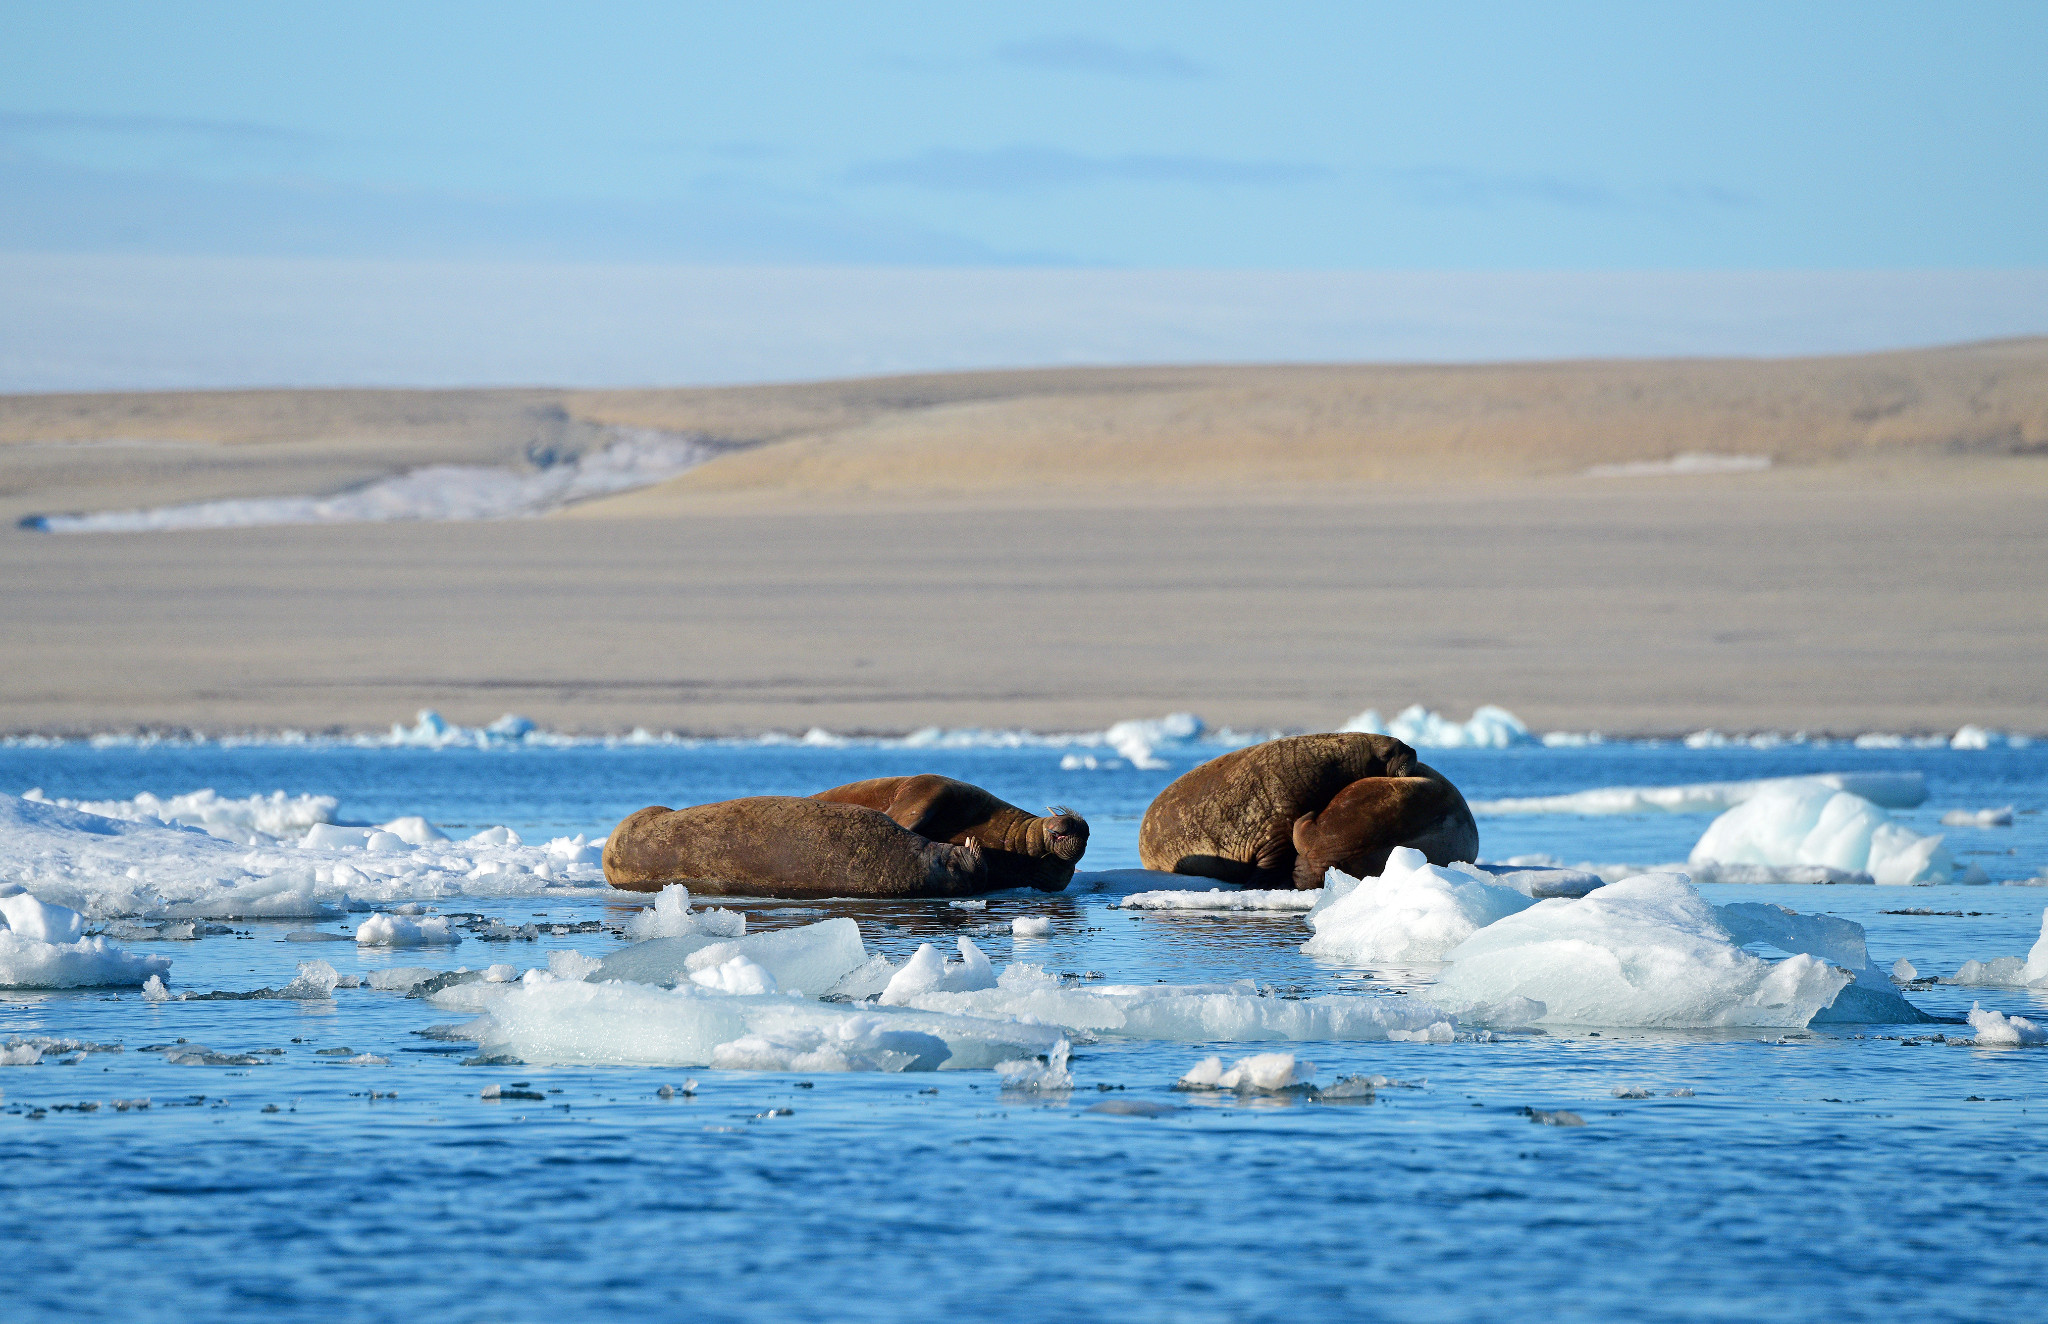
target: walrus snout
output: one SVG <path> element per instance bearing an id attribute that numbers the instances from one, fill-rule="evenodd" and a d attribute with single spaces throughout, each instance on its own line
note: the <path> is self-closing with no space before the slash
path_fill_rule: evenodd
<path id="1" fill-rule="evenodd" d="M 1045 834 L 1048 848 L 1053 855 L 1064 863 L 1071 864 L 1078 862 L 1085 852 L 1089 835 L 1089 827 L 1085 820 L 1065 806 L 1047 806 L 1050 817 L 1045 820 Z"/>

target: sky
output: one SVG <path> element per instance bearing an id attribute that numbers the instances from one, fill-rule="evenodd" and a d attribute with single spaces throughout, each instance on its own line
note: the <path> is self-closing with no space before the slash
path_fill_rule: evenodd
<path id="1" fill-rule="evenodd" d="M 1059 4 L 395 4 L 7 3 L 0 10 L 0 251 L 474 261 L 1282 271 L 1811 271 L 2048 268 L 2048 4 Z"/>

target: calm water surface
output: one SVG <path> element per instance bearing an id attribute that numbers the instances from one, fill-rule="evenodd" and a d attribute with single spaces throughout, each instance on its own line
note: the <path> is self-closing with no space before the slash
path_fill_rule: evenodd
<path id="1" fill-rule="evenodd" d="M 452 1017 L 426 1003 L 368 989 L 338 990 L 334 1002 L 144 1003 L 135 992 L 0 993 L 0 1034 L 61 1034 L 126 1049 L 0 1072 L 0 1233 L 12 1251 L 8 1317 L 546 1320 L 581 1311 L 702 1319 L 1446 1319 L 1491 1318 L 2040 1320 L 2048 1309 L 2048 1051 L 1952 1047 L 1897 1028 L 1834 1027 L 1793 1034 L 1552 1031 L 1472 1044 L 1292 1044 L 1322 1077 L 1368 1071 L 1415 1083 L 1365 1104 L 1202 1102 L 1170 1087 L 1202 1055 L 1254 1052 L 1250 1045 L 1104 1044 L 1077 1048 L 1070 1098 L 1004 1094 L 989 1073 L 817 1076 L 614 1068 L 479 1067 L 414 1032 Z M 445 750 L 0 748 L 0 790 L 89 799 L 188 791 L 330 793 L 356 822 L 420 813 L 454 831 L 507 823 L 530 840 L 605 829 L 639 806 L 813 790 L 858 777 L 932 770 L 978 782 L 1023 805 L 1072 804 L 1092 821 L 1089 868 L 1133 867 L 1142 807 L 1195 756 L 1162 770 L 1061 771 L 1059 750 L 695 749 Z M 2001 881 L 2048 874 L 2048 751 L 1610 748 L 1431 753 L 1472 799 L 1851 769 L 1922 770 L 1932 798 L 1899 819 L 1930 832 L 1944 809 L 2016 806 L 2013 829 L 1948 829 L 1948 847 Z M 1137 984 L 1246 977 L 1307 992 L 1387 990 L 1371 973 L 1308 961 L 1299 917 L 1127 914 L 1102 897 L 1032 895 L 968 914 L 925 903 L 808 906 L 859 918 L 869 947 L 899 960 L 918 944 L 1024 912 L 1054 917 L 1050 941 L 979 940 L 990 955 Z M 2048 888 L 1706 887 L 1709 900 L 1768 900 L 1863 922 L 1874 955 L 1946 975 L 1967 959 L 2024 954 L 2038 933 Z M 393 964 L 541 965 L 549 949 L 614 950 L 608 932 L 386 955 L 282 940 L 304 923 L 235 923 L 233 935 L 138 948 L 173 957 L 175 987 L 241 989 L 283 984 L 309 955 L 356 974 Z M 1652 863 L 1684 858 L 1706 817 L 1483 819 L 1483 854 Z M 461 904 L 515 923 L 620 918 L 634 902 L 543 898 Z M 1934 1015 L 1958 1018 L 1974 998 L 2008 1012 L 2048 1016 L 2044 993 L 1940 988 L 1913 998 Z M 181 1038 L 232 1053 L 283 1048 L 262 1067 L 171 1066 L 140 1048 Z M 753 929 L 824 918 L 767 905 L 747 907 Z M 1177 1105 L 1160 1118 L 1090 1111 L 1104 1099 Z M 1532 1125 L 1527 1108 L 1575 1110 L 1584 1128 Z M 480 1088 L 521 1082 L 542 1101 L 484 1101 Z M 388 1056 L 390 1066 L 351 1066 L 319 1049 Z M 695 1096 L 656 1097 L 692 1076 Z"/>

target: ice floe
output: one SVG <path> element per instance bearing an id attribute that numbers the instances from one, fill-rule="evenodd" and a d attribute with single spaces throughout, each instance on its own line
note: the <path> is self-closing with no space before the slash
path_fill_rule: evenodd
<path id="1" fill-rule="evenodd" d="M 1687 451 L 1659 460 L 1645 460 L 1593 465 L 1583 471 L 1584 476 L 1595 478 L 1631 478 L 1704 476 L 1753 473 L 1768 470 L 1773 462 L 1770 455 Z"/>
<path id="2" fill-rule="evenodd" d="M 1803 1028 L 1853 980 L 1852 974 L 1804 952 L 1774 963 L 1744 951 L 1682 875 L 1652 874 L 1612 883 L 1577 900 L 1544 900 L 1481 928 L 1451 952 L 1429 997 L 1446 1008 L 1527 998 L 1542 1003 L 1544 1024 L 1683 1028 L 1726 1026 Z"/>
<path id="3" fill-rule="evenodd" d="M 1480 929 L 1535 903 L 1530 897 L 1508 886 L 1427 863 L 1420 850 L 1395 848 L 1380 876 L 1361 880 L 1330 870 L 1321 902 L 1305 919 L 1314 934 L 1301 948 L 1305 954 L 1356 965 L 1384 962 L 1402 964 L 1440 961 Z"/>
<path id="4" fill-rule="evenodd" d="M 1071 1090 L 1074 1083 L 1070 1068 L 1071 1045 L 1062 1037 L 1044 1059 L 1032 1058 L 998 1062 L 992 1068 L 1000 1078 L 1005 1089 L 1022 1090 L 1043 1093 L 1063 1093 Z"/>
<path id="5" fill-rule="evenodd" d="M 922 944 L 892 977 L 878 999 L 884 1005 L 906 1005 L 921 996 L 937 993 L 964 993 L 996 988 L 997 977 L 989 960 L 969 938 L 963 936 L 956 941 L 960 960 L 948 961 L 931 943 Z"/>
<path id="6" fill-rule="evenodd" d="M 1560 795 L 1506 798 L 1470 803 L 1476 815 L 1560 814 L 1586 816 L 1637 815 L 1661 813 L 1721 813 L 1767 792 L 1782 790 L 1796 783 L 1814 783 L 1859 796 L 1886 808 L 1915 808 L 1927 799 L 1924 775 L 1918 772 L 1842 772 L 1804 777 L 1694 783 L 1677 785 L 1604 787 Z"/>
<path id="7" fill-rule="evenodd" d="M 1951 810 L 1944 813 L 1940 821 L 1945 826 L 1978 827 L 2011 827 L 2014 821 L 2014 806 L 1977 810 Z"/>
<path id="8" fill-rule="evenodd" d="M 689 984 L 693 975 L 742 956 L 767 971 L 780 989 L 818 996 L 835 992 L 841 981 L 868 966 L 868 957 L 855 920 L 839 918 L 813 924 L 725 939 L 705 933 L 647 939 L 612 953 L 585 976 L 592 982 L 622 980 L 665 987 Z"/>
<path id="9" fill-rule="evenodd" d="M 707 936 L 719 938 L 736 938 L 745 935 L 746 921 L 743 913 L 721 909 L 690 910 L 690 897 L 686 886 L 674 883 L 657 892 L 654 904 L 639 911 L 629 918 L 625 926 L 627 935 L 637 940 L 659 937 Z"/>
<path id="10" fill-rule="evenodd" d="M 589 983 L 531 978 L 490 1004 L 474 1030 L 483 1055 L 513 1057 L 530 1064 L 599 1064 L 716 1067 L 739 1070 L 831 1071 L 979 1070 L 1051 1053 L 1066 1036 L 1057 1028 L 1018 1021 L 933 1013 L 916 1009 L 816 1002 L 784 995 L 739 995 L 716 992 L 687 983 L 668 990 L 631 982 Z"/>
<path id="11" fill-rule="evenodd" d="M 647 429 L 610 427 L 608 444 L 572 458 L 546 461 L 531 469 L 437 464 L 382 478 L 337 495 L 219 500 L 135 510 L 35 517 L 24 524 L 50 533 L 120 533 L 290 525 L 401 521 L 471 521 L 539 515 L 578 501 L 657 483 L 718 455 L 723 448 L 698 437 Z"/>
<path id="12" fill-rule="evenodd" d="M 155 822 L 200 828 L 211 836 L 246 845 L 272 844 L 284 838 L 298 838 L 315 825 L 331 822 L 339 801 L 334 796 L 290 795 L 281 790 L 238 798 L 223 798 L 210 788 L 164 798 L 145 792 L 126 800 L 88 801 L 46 798 L 39 787 L 24 792 L 23 799 L 132 822 Z"/>
<path id="13" fill-rule="evenodd" d="M 1205 890 L 1158 890 L 1133 893 L 1122 898 L 1118 904 L 1125 909 L 1169 911 L 1257 911 L 1291 913 L 1306 912 L 1316 905 L 1323 895 L 1321 889 L 1299 890 L 1227 889 L 1213 888 Z"/>
<path id="14" fill-rule="evenodd" d="M 1925 837 L 1889 820 L 1884 810 L 1871 800 L 1818 780 L 1794 779 L 1766 788 L 1719 816 L 1709 825 L 1690 854 L 1694 864 L 1773 866 L 1814 866 L 1867 875 L 1879 884 L 1910 884 L 1948 881 L 1955 867 L 1939 836 Z"/>
<path id="15" fill-rule="evenodd" d="M 528 847 L 506 828 L 488 830 L 460 843 L 441 839 L 414 845 L 396 831 L 313 824 L 298 839 L 248 845 L 154 818 L 115 818 L 43 800 L 0 794 L 0 880 L 14 881 L 46 901 L 71 907 L 92 917 L 211 918 L 320 917 L 341 908 L 415 899 L 533 895 L 560 889 L 603 887 L 592 847 L 579 836 Z"/>
<path id="16" fill-rule="evenodd" d="M 1526 726 L 1508 710 L 1494 705 L 1481 705 L 1465 723 L 1457 723 L 1419 705 L 1411 705 L 1389 722 L 1383 721 L 1378 709 L 1368 709 L 1347 721 L 1340 731 L 1391 735 L 1416 748 L 1502 748 L 1536 742 Z"/>
<path id="17" fill-rule="evenodd" d="M 356 930 L 355 941 L 362 946 L 399 947 L 459 943 L 462 935 L 452 930 L 448 919 L 438 917 L 415 920 L 401 916 L 377 914 L 363 921 Z"/>
<path id="18" fill-rule="evenodd" d="M 1049 936 L 1051 929 L 1051 919 L 1045 916 L 1018 915 L 1011 920 L 1011 933 L 1014 938 L 1027 939 L 1035 939 Z"/>
<path id="19" fill-rule="evenodd" d="M 102 936 L 84 937 L 84 916 L 74 909 L 43 902 L 13 883 L 0 883 L 0 987 L 20 988 L 135 987 L 169 972 L 172 962 L 166 957 L 132 955 Z"/>

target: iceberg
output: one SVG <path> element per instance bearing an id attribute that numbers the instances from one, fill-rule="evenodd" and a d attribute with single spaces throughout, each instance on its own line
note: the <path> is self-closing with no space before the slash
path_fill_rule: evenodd
<path id="1" fill-rule="evenodd" d="M 484 1056 L 508 1055 L 530 1064 L 603 1064 L 806 1071 L 978 1070 L 1029 1057 L 1049 1056 L 1065 1037 L 1053 1027 L 900 1008 L 815 1002 L 783 995 L 739 995 L 715 992 L 687 983 L 669 990 L 628 982 L 589 983 L 530 977 L 490 1005 L 473 1029 Z"/>
<path id="2" fill-rule="evenodd" d="M 1650 786 L 1605 787 L 1553 796 L 1519 797 L 1471 802 L 1474 813 L 1488 815 L 1560 814 L 1586 816 L 1641 815 L 1659 813 L 1720 813 L 1765 793 L 1801 783 L 1817 783 L 1861 797 L 1886 808 L 1915 808 L 1927 800 L 1924 775 L 1918 772 L 1846 772 L 1797 777 Z"/>
<path id="3" fill-rule="evenodd" d="M 1880 884 L 1911 884 L 1947 881 L 1954 868 L 1940 836 L 1924 837 L 1890 821 L 1882 808 L 1870 800 L 1816 780 L 1796 779 L 1768 788 L 1717 817 L 1708 827 L 1691 852 L 1692 863 L 1717 865 L 1814 866 L 1868 875 Z"/>
<path id="4" fill-rule="evenodd" d="M 1543 1003 L 1539 1024 L 1689 1028 L 1729 1026 L 1802 1029 L 1852 981 L 1853 975 L 1804 952 L 1774 963 L 1745 952 L 1681 874 L 1649 874 L 1612 883 L 1581 898 L 1544 900 L 1481 928 L 1451 952 L 1430 997 L 1441 1005 L 1499 1004 L 1516 997 Z"/>
<path id="5" fill-rule="evenodd" d="M 1323 901 L 1306 918 L 1315 935 L 1300 948 L 1306 955 L 1354 964 L 1439 962 L 1478 930 L 1536 903 L 1530 897 L 1512 888 L 1462 872 L 1428 864 L 1422 852 L 1406 847 L 1392 850 L 1382 875 L 1365 879 L 1352 878 L 1333 869 L 1327 878 Z"/>
<path id="6" fill-rule="evenodd" d="M 1535 743 L 1535 738 L 1514 714 L 1496 705 L 1481 705 L 1465 723 L 1457 723 L 1419 705 L 1411 705 L 1389 722 L 1383 722 L 1377 709 L 1369 709 L 1348 720 L 1339 731 L 1391 735 L 1416 748 L 1500 748 Z"/>

